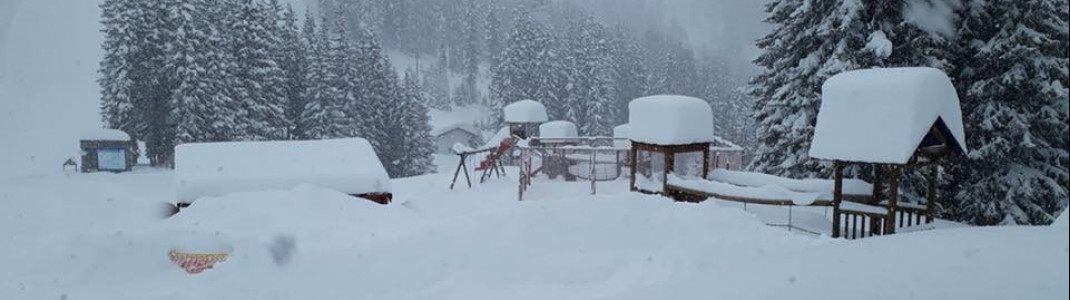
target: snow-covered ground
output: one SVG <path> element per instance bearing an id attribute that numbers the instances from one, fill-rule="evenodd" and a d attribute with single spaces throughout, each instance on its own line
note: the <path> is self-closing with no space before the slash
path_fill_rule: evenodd
<path id="1" fill-rule="evenodd" d="M 719 204 L 679 204 L 657 197 L 626 193 L 626 183 L 604 183 L 594 197 L 585 183 L 537 182 L 523 202 L 517 202 L 514 179 L 496 179 L 472 189 L 447 190 L 452 172 L 394 181 L 396 203 L 384 207 L 309 185 L 286 191 L 255 192 L 203 199 L 172 219 L 160 219 L 161 204 L 174 198 L 173 174 L 162 171 L 141 171 L 134 174 L 61 175 L 0 181 L 0 299 L 151 299 L 354 299 L 935 299 L 1067 299 L 1068 295 L 1068 234 L 1065 228 L 1014 227 L 945 229 L 857 241 L 839 241 L 795 233 L 764 225 L 774 214 Z M 230 251 L 231 259 L 200 275 L 190 276 L 167 260 L 167 252 L 174 249 L 190 251 Z"/>

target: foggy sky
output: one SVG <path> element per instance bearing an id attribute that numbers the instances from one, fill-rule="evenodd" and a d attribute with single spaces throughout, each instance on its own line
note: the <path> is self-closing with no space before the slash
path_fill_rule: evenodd
<path id="1" fill-rule="evenodd" d="M 769 31 L 770 27 L 762 22 L 765 18 L 764 6 L 769 0 L 560 0 L 579 4 L 596 13 L 607 22 L 620 24 L 640 30 L 658 28 L 670 34 L 682 34 L 696 51 L 698 56 L 710 55 L 722 58 L 727 62 L 738 68 L 752 68 L 751 61 L 760 54 L 754 45 L 756 40 Z"/>

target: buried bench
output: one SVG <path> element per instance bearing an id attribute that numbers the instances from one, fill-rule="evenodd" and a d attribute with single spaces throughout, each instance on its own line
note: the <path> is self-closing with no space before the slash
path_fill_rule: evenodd
<path id="1" fill-rule="evenodd" d="M 389 204 L 392 200 L 391 184 L 388 175 L 369 142 L 363 139 L 346 139 L 310 141 L 242 142 L 186 144 L 176 147 L 175 176 L 178 207 L 188 206 L 198 199 L 234 193 L 273 190 L 288 190 L 304 185 L 311 185 L 336 191 L 382 204 Z"/>

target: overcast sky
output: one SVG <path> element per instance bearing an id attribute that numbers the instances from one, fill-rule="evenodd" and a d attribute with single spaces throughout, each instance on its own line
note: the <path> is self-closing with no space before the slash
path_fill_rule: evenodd
<path id="1" fill-rule="evenodd" d="M 769 0 L 564 0 L 584 5 L 597 13 L 607 21 L 624 24 L 637 28 L 661 27 L 672 33 L 683 33 L 696 49 L 705 49 L 700 52 L 721 57 L 738 67 L 750 67 L 750 61 L 759 54 L 754 45 L 756 40 L 766 33 L 770 27 L 762 22 L 765 17 L 764 6 Z"/>

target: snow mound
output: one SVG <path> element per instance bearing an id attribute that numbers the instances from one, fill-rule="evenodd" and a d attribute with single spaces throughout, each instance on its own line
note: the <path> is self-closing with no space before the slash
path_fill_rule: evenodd
<path id="1" fill-rule="evenodd" d="M 509 105 L 504 108 L 504 118 L 507 123 L 541 123 L 546 122 L 549 120 L 546 108 L 543 104 L 532 100 L 523 100 Z"/>
<path id="2" fill-rule="evenodd" d="M 1063 229 L 1067 229 L 1068 227 L 1068 215 L 1067 211 L 1064 211 L 1060 217 L 1052 224 L 1053 227 Z"/>
<path id="3" fill-rule="evenodd" d="M 698 143 L 709 143 L 714 141 L 713 120 L 712 108 L 705 100 L 685 96 L 661 95 L 637 99 L 631 102 L 629 106 L 630 114 L 629 137 L 632 141 L 660 145 L 682 145 Z"/>
<path id="4" fill-rule="evenodd" d="M 201 199 L 166 222 L 168 227 L 178 232 L 213 233 L 208 236 L 201 234 L 181 234 L 176 240 L 180 247 L 196 246 L 235 247 L 233 237 L 239 237 L 269 244 L 280 237 L 289 237 L 300 244 L 314 245 L 321 250 L 356 246 L 363 239 L 373 234 L 383 236 L 405 233 L 410 229 L 419 228 L 420 221 L 409 210 L 399 206 L 384 206 L 332 190 L 311 186 L 299 186 L 290 190 L 238 193 L 217 197 L 207 197 Z M 214 237 L 216 232 L 227 235 L 223 237 Z"/>
<path id="5" fill-rule="evenodd" d="M 579 137 L 577 126 L 574 123 L 566 121 L 554 121 L 540 125 L 540 137 L 545 138 L 575 138 Z"/>
<path id="6" fill-rule="evenodd" d="M 188 144 L 176 147 L 176 161 L 175 177 L 179 202 L 191 202 L 202 197 L 223 195 L 231 193 L 266 190 L 283 190 L 306 184 L 311 184 L 352 195 L 379 193 L 391 193 L 389 178 L 378 157 L 368 142 L 362 138 L 317 141 L 249 142 Z"/>
<path id="7" fill-rule="evenodd" d="M 823 87 L 823 99 L 812 146 L 810 150 L 810 156 L 819 159 L 874 163 L 904 164 L 910 159 L 932 129 L 942 121 L 954 145 L 965 151 L 966 145 L 960 102 L 954 86 L 944 71 L 930 68 L 892 68 L 853 71 L 842 73 L 828 80 Z"/>
<path id="8" fill-rule="evenodd" d="M 82 133 L 80 137 L 82 140 L 97 141 L 131 141 L 131 137 L 126 133 L 120 130 L 108 129 L 99 129 L 97 130 L 87 131 Z"/>

